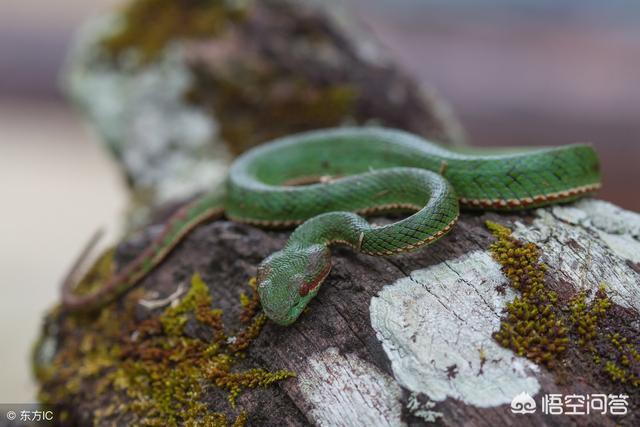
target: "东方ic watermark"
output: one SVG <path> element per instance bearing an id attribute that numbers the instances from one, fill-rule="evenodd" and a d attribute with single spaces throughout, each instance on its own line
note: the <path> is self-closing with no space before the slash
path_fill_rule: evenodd
<path id="1" fill-rule="evenodd" d="M 56 421 L 56 414 L 53 408 L 37 404 L 0 404 L 0 425 L 17 426 L 27 426 L 50 425 L 55 425 Z"/>

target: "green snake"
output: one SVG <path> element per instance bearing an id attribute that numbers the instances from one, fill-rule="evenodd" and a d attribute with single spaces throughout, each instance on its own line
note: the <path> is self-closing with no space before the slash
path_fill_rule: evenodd
<path id="1" fill-rule="evenodd" d="M 77 271 L 86 253 L 78 261 L 64 281 L 62 295 L 63 305 L 70 310 L 95 309 L 131 288 L 159 264 L 190 230 L 206 221 L 224 216 L 231 220 L 266 228 L 297 227 L 283 249 L 266 258 L 258 267 L 257 280 L 262 307 L 269 318 L 283 326 L 293 323 L 316 294 L 331 268 L 331 245 L 346 245 L 356 251 L 373 256 L 387 256 L 412 250 L 435 242 L 453 227 L 459 215 L 459 206 L 469 209 L 514 210 L 538 207 L 552 203 L 573 201 L 600 188 L 599 160 L 593 148 L 586 144 L 502 152 L 455 152 L 403 131 L 380 128 L 366 127 L 328 129 L 299 134 L 275 140 L 244 153 L 232 164 L 224 189 L 206 194 L 183 207 L 168 220 L 162 233 L 137 257 L 92 293 L 81 295 L 74 292 Z M 405 218 L 384 226 L 372 226 L 361 216 L 390 211 L 412 212 Z"/>

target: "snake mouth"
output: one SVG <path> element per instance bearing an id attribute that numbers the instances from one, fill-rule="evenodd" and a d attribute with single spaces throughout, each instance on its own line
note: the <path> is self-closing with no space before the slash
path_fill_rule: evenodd
<path id="1" fill-rule="evenodd" d="M 325 268 L 322 269 L 316 279 L 308 283 L 304 283 L 301 287 L 298 294 L 302 297 L 307 296 L 311 292 L 317 289 L 320 284 L 325 280 L 331 270 L 331 262 L 328 262 Z"/>

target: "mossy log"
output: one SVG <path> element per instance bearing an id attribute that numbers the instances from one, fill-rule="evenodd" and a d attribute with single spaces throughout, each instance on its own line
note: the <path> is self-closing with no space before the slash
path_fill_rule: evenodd
<path id="1" fill-rule="evenodd" d="M 277 137 L 307 130 L 350 124 L 375 124 L 404 129 L 448 145 L 460 145 L 464 139 L 460 127 L 445 103 L 416 81 L 393 62 L 371 32 L 364 28 L 338 4 L 309 0 L 269 0 L 251 1 L 207 0 L 130 0 L 121 11 L 87 25 L 70 57 L 66 78 L 68 92 L 81 107 L 105 144 L 117 159 L 140 207 L 157 206 L 210 188 L 221 181 L 231 158 L 251 147 Z"/>
<path id="2" fill-rule="evenodd" d="M 264 320 L 250 286 L 259 261 L 283 245 L 289 232 L 264 230 L 222 220 L 199 226 L 136 290 L 92 316 L 69 315 L 56 308 L 49 314 L 36 355 L 36 371 L 41 381 L 41 400 L 63 407 L 69 424 L 241 425 L 318 425 L 331 426 L 436 424 L 449 426 L 544 425 L 639 425 L 640 392 L 640 216 L 593 199 L 518 214 L 464 213 L 452 232 L 432 246 L 407 254 L 381 259 L 342 249 L 334 249 L 334 268 L 315 300 L 292 327 L 282 327 Z M 552 393 L 566 395 L 627 395 L 627 415 L 543 415 L 542 396 Z M 152 225 L 117 248 L 115 260 L 118 266 L 133 258 L 159 228 Z M 512 399 L 524 392 L 538 405 L 534 414 L 512 414 Z M 93 271 L 99 276 L 107 273 L 108 258 Z"/>

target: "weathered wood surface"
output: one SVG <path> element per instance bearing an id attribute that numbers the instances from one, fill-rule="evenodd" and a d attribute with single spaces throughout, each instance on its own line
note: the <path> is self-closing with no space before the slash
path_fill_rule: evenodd
<path id="1" fill-rule="evenodd" d="M 638 388 L 610 382 L 579 350 L 569 349 L 553 370 L 537 364 L 500 346 L 491 336 L 498 330 L 505 306 L 516 296 L 488 249 L 494 239 L 484 224 L 487 219 L 512 227 L 516 238 L 535 243 L 541 249 L 542 259 L 549 267 L 544 284 L 556 291 L 562 301 L 567 301 L 580 290 L 594 290 L 603 282 L 613 305 L 602 328 L 627 328 L 638 342 L 640 299 L 640 216 L 599 200 L 587 200 L 516 215 L 464 214 L 452 232 L 434 245 L 413 253 L 386 258 L 374 258 L 338 248 L 334 252 L 334 267 L 318 296 L 292 327 L 281 327 L 269 322 L 247 352 L 247 364 L 272 370 L 289 369 L 298 375 L 268 388 L 247 391 L 238 398 L 238 406 L 248 411 L 249 425 L 389 425 L 394 426 L 427 424 L 485 426 L 508 425 L 638 425 L 640 418 Z M 225 310 L 225 320 L 232 324 L 242 284 L 255 274 L 257 263 L 284 244 L 289 232 L 266 231 L 222 220 L 198 227 L 155 272 L 141 283 L 146 299 L 168 297 L 196 271 L 201 274 L 214 296 L 214 306 Z M 593 416 L 541 415 L 539 398 L 546 393 L 581 394 L 597 393 L 630 394 L 628 415 L 615 417 Z M 95 390 L 86 385 L 81 398 L 70 402 L 72 420 L 90 420 L 94 411 L 110 399 L 108 390 L 98 400 Z M 517 415 L 510 412 L 510 401 L 522 391 L 535 397 L 539 408 L 535 414 Z M 146 239 L 140 237 L 120 247 L 118 259 L 123 262 L 137 254 Z M 211 408 L 232 413 L 224 394 L 214 390 L 206 399 Z M 159 311 L 136 306 L 137 322 L 157 316 Z"/>

